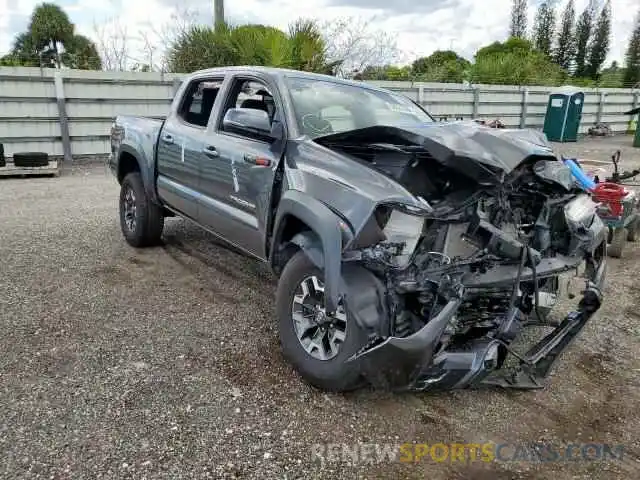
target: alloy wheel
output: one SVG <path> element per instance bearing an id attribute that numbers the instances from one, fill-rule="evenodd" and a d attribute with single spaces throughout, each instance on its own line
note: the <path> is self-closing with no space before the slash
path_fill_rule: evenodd
<path id="1" fill-rule="evenodd" d="M 347 316 L 343 306 L 339 304 L 335 314 L 331 316 L 327 315 L 324 306 L 324 285 L 315 275 L 306 277 L 297 287 L 292 304 L 292 318 L 296 335 L 304 350 L 313 358 L 319 360 L 329 360 L 337 356 L 346 336 Z"/>

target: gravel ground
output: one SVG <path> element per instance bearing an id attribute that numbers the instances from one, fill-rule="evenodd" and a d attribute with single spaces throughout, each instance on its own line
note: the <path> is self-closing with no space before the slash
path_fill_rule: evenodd
<path id="1" fill-rule="evenodd" d="M 364 390 L 346 395 L 325 394 L 305 385 L 280 356 L 272 302 L 275 285 L 270 273 L 261 265 L 217 245 L 214 239 L 188 223 L 174 219 L 167 223 L 164 246 L 139 252 L 127 246 L 121 236 L 116 216 L 118 185 L 101 166 L 81 165 L 56 178 L 0 179 L 0 444 L 0 478 L 257 478 L 428 478 L 433 479 L 638 478 L 640 469 L 639 358 L 640 284 L 640 244 L 631 245 L 623 260 L 611 259 L 605 305 L 558 364 L 545 389 L 532 392 L 470 391 L 439 394 L 394 394 Z M 311 446 L 320 442 L 398 444 L 406 442 L 521 443 L 537 441 L 559 444 L 599 442 L 625 445 L 623 460 L 567 462 L 500 462 L 438 463 L 427 459 L 415 464 L 386 461 L 352 465 L 339 461 L 321 463 L 311 458 Z M 608 154 L 612 140 L 587 142 L 565 148 Z M 640 150 L 630 152 L 640 164 Z"/>

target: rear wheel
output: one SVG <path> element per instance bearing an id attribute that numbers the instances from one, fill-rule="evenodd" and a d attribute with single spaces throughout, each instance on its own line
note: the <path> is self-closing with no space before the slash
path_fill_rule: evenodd
<path id="1" fill-rule="evenodd" d="M 617 258 L 621 258 L 627 238 L 627 232 L 625 228 L 615 228 L 613 230 L 611 243 L 608 248 L 608 253 L 610 257 Z"/>
<path id="2" fill-rule="evenodd" d="M 119 206 L 121 229 L 126 240 L 131 246 L 138 248 L 157 245 L 160 241 L 164 225 L 164 217 L 162 208 L 149 200 L 146 194 L 141 177 L 139 172 L 131 172 L 122 181 Z"/>
<path id="3" fill-rule="evenodd" d="M 278 316 L 280 340 L 284 356 L 307 382 L 321 389 L 331 391 L 350 391 L 365 384 L 356 362 L 348 363 L 346 360 L 366 344 L 368 336 L 349 315 L 341 304 L 333 316 L 326 315 L 324 307 L 324 279 L 322 271 L 310 260 L 304 252 L 300 251 L 292 257 L 283 270 L 279 280 L 276 298 L 276 311 Z"/>
<path id="4" fill-rule="evenodd" d="M 640 219 L 636 218 L 628 225 L 627 230 L 627 241 L 631 242 L 635 242 L 637 237 L 638 229 L 639 227 L 640 229 Z"/>

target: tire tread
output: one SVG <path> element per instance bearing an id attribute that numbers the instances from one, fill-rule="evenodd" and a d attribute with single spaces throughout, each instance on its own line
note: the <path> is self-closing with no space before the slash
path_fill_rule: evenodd
<path id="1" fill-rule="evenodd" d="M 164 217 L 162 207 L 149 200 L 146 194 L 140 173 L 138 172 L 133 172 L 126 175 L 122 183 L 122 187 L 120 197 L 120 216 L 121 228 L 127 242 L 132 246 L 136 248 L 142 248 L 154 246 L 160 243 L 162 234 L 164 227 Z M 133 188 L 137 203 L 136 207 L 138 214 L 136 232 L 133 234 L 126 229 L 122 208 L 125 189 L 129 184 Z"/>

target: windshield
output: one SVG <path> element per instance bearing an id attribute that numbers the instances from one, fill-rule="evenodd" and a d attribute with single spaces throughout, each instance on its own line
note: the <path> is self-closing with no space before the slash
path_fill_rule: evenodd
<path id="1" fill-rule="evenodd" d="M 300 130 L 311 138 L 352 130 L 376 126 L 416 126 L 436 122 L 432 117 L 409 99 L 401 95 L 379 91 L 367 88 L 328 81 L 296 77 L 288 77 L 288 82 L 293 104 L 294 111 Z"/>

